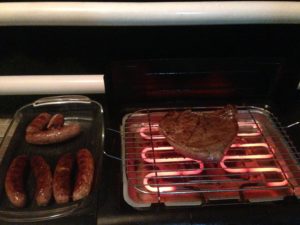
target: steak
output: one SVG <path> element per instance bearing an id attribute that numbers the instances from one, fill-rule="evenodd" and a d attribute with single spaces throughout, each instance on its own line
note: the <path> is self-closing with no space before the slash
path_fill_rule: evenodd
<path id="1" fill-rule="evenodd" d="M 238 132 L 238 125 L 236 117 L 237 111 L 235 107 L 231 105 L 228 105 L 219 110 L 200 112 L 194 112 L 190 110 L 186 110 L 181 112 L 173 111 L 168 112 L 162 119 L 159 124 L 160 131 L 166 138 L 169 144 L 173 146 L 175 151 L 183 155 L 183 156 L 198 160 L 208 160 L 219 161 L 223 156 L 225 151 L 230 147 Z"/>

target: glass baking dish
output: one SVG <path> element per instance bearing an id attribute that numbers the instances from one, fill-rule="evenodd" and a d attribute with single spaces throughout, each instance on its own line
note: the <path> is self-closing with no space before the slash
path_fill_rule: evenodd
<path id="1" fill-rule="evenodd" d="M 40 99 L 19 109 L 15 114 L 2 142 L 0 148 L 0 158 L 1 162 L 0 167 L 0 220 L 15 222 L 34 222 L 52 219 L 86 211 L 92 207 L 96 208 L 97 200 L 97 188 L 99 184 L 99 178 L 101 170 L 104 134 L 103 108 L 99 103 L 84 96 L 74 95 L 48 97 Z M 27 205 L 23 208 L 16 208 L 12 206 L 7 197 L 5 192 L 4 183 L 7 170 L 12 160 L 17 156 L 21 154 L 25 154 L 29 156 L 38 155 L 43 156 L 50 166 L 53 174 L 57 161 L 61 155 L 68 152 L 72 153 L 75 161 L 77 152 L 80 148 L 88 148 L 91 152 L 94 158 L 95 164 L 95 172 L 91 192 L 86 198 L 60 205 L 56 204 L 53 196 L 48 206 L 37 206 L 34 200 L 34 191 L 35 181 L 31 170 L 25 182 L 25 186 L 27 197 Z M 47 112 L 51 114 L 62 113 L 65 117 L 66 123 L 71 122 L 79 123 L 81 127 L 81 133 L 77 137 L 61 143 L 46 145 L 36 145 L 28 144 L 25 140 L 25 130 L 30 121 L 41 112 Z"/>

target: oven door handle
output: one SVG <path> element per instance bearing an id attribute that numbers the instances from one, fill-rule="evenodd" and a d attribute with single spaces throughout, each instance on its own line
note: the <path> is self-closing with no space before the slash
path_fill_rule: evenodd
<path id="1" fill-rule="evenodd" d="M 85 96 L 81 95 L 62 95 L 60 96 L 53 96 L 41 98 L 32 103 L 34 107 L 37 107 L 47 105 L 57 104 L 76 103 L 82 103 L 89 104 L 91 103 L 91 99 Z"/>

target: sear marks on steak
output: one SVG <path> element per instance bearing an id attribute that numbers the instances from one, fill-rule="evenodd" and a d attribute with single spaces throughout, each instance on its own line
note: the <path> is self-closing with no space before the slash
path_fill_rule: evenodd
<path id="1" fill-rule="evenodd" d="M 237 111 L 235 107 L 231 105 L 227 105 L 222 109 L 213 111 L 197 112 L 193 112 L 190 110 L 180 112 L 174 111 L 168 112 L 162 119 L 159 124 L 160 132 L 165 136 L 167 140 L 175 149 L 175 151 L 183 155 L 183 156 L 198 160 L 209 160 L 218 161 L 223 157 L 224 153 L 230 146 L 237 135 L 238 127 L 236 116 Z"/>

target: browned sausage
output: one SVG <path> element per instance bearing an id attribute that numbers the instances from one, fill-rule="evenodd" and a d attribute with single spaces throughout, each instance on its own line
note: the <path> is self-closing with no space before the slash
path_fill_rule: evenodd
<path id="1" fill-rule="evenodd" d="M 51 129 L 53 128 L 57 129 L 61 128 L 64 124 L 64 116 L 61 114 L 56 114 L 52 116 L 47 126 L 47 129 Z"/>
<path id="2" fill-rule="evenodd" d="M 52 194 L 52 175 L 51 170 L 49 166 L 42 156 L 33 156 L 31 159 L 31 167 L 36 180 L 35 195 L 35 199 L 38 206 L 44 206 L 48 205 L 49 201 L 51 200 Z"/>
<path id="3" fill-rule="evenodd" d="M 78 169 L 74 188 L 73 193 L 73 199 L 74 201 L 79 200 L 87 196 L 90 192 L 92 184 L 94 173 L 94 161 L 91 152 L 87 149 L 80 149 L 77 153 L 77 163 Z"/>
<path id="4" fill-rule="evenodd" d="M 28 164 L 28 157 L 25 155 L 20 155 L 15 158 L 10 165 L 6 175 L 5 182 L 5 189 L 7 196 L 9 200 L 15 207 L 19 207 L 20 208 L 25 206 L 27 197 L 24 188 L 24 177 L 26 168 Z"/>
<path id="5" fill-rule="evenodd" d="M 47 125 L 51 118 L 51 115 L 45 112 L 41 113 L 36 117 L 32 120 L 32 122 L 28 125 L 26 129 L 26 133 L 34 133 L 39 132 L 44 129 L 45 129 Z"/>
<path id="6" fill-rule="evenodd" d="M 72 138 L 76 136 L 80 133 L 80 126 L 81 125 L 73 123 L 75 124 L 65 125 L 59 129 L 50 129 L 34 133 L 27 133 L 25 138 L 27 142 L 33 144 L 42 145 L 62 142 Z"/>
<path id="7" fill-rule="evenodd" d="M 26 133 L 25 138 L 27 142 L 33 144 L 42 145 L 62 142 L 72 138 L 76 136 L 80 133 L 80 128 L 79 124 L 73 123 L 75 124 L 64 125 L 64 116 L 61 114 L 56 114 L 52 116 L 45 112 L 40 114 L 35 118 L 32 121 L 26 128 Z"/>
<path id="8" fill-rule="evenodd" d="M 53 192 L 56 203 L 59 204 L 65 203 L 69 202 L 71 195 L 71 175 L 73 164 L 73 159 L 71 154 L 67 153 L 60 157 L 60 158 L 56 166 L 53 179 Z"/>

